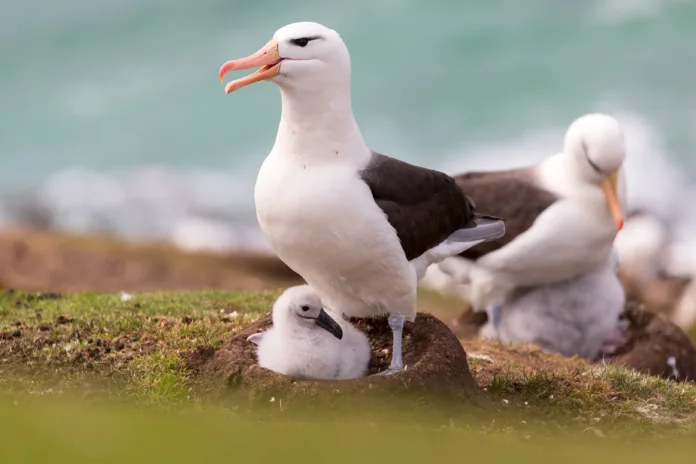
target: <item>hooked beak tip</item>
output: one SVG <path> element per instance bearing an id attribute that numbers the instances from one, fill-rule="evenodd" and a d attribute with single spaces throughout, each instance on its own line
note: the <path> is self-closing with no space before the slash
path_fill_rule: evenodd
<path id="1" fill-rule="evenodd" d="M 268 79 L 278 74 L 280 58 L 278 48 L 278 43 L 276 39 L 272 39 L 263 47 L 255 53 L 244 58 L 227 61 L 219 68 L 219 76 L 221 83 L 224 83 L 224 76 L 231 71 L 243 70 L 261 66 L 262 68 L 247 76 L 228 83 L 225 89 L 226 93 L 228 94 L 245 86 L 259 81 Z"/>
<path id="2" fill-rule="evenodd" d="M 316 320 L 316 324 L 323 329 L 326 330 L 339 340 L 343 339 L 343 331 L 340 325 L 334 320 L 322 309 L 321 309 L 320 313 Z"/>

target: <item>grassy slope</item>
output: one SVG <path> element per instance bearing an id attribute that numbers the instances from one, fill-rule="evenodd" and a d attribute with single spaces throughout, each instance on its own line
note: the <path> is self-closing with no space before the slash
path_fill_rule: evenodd
<path id="1" fill-rule="evenodd" d="M 210 406 L 191 389 L 189 374 L 183 367 L 182 357 L 200 345 L 216 345 L 267 311 L 276 297 L 277 292 L 167 292 L 136 294 L 130 300 L 122 301 L 121 295 L 88 293 L 65 296 L 2 291 L 0 295 L 0 392 L 10 400 L 31 401 L 33 397 L 63 392 L 115 397 L 142 405 L 173 407 L 179 411 L 199 411 Z M 448 409 L 435 416 L 435 426 L 462 427 L 468 432 L 494 431 L 496 435 L 528 436 L 532 431 L 584 433 L 596 436 L 614 435 L 690 433 L 696 423 L 696 385 L 677 384 L 611 367 L 590 366 L 581 361 L 546 355 L 530 347 L 508 348 L 493 344 L 471 343 L 466 346 L 474 376 L 484 391 L 483 417 L 478 415 L 474 429 L 470 428 L 470 416 Z"/>
<path id="2" fill-rule="evenodd" d="M 199 345 L 218 345 L 224 335 L 229 335 L 266 311 L 277 295 L 270 292 L 246 293 L 204 291 L 200 292 L 164 292 L 136 295 L 131 300 L 122 301 L 121 294 L 102 294 L 86 293 L 63 297 L 52 294 L 0 293 L 0 377 L 0 385 L 6 390 L 18 391 L 79 386 L 101 387 L 104 380 L 119 384 L 119 393 L 134 396 L 143 402 L 168 403 L 189 398 L 186 374 L 181 368 L 181 355 L 189 352 Z"/>

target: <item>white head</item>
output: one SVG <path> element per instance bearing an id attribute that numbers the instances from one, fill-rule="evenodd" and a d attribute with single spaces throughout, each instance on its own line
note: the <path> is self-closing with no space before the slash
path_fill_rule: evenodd
<path id="1" fill-rule="evenodd" d="M 288 288 L 278 299 L 274 305 L 272 317 L 274 326 L 282 330 L 287 329 L 316 330 L 325 330 L 340 340 L 343 336 L 343 331 L 340 325 L 326 313 L 321 300 L 315 291 L 308 285 L 302 285 Z"/>
<path id="2" fill-rule="evenodd" d="M 270 80 L 284 89 L 305 89 L 311 91 L 338 86 L 343 87 L 350 85 L 350 56 L 345 44 L 337 32 L 320 24 L 312 22 L 298 22 L 280 28 L 269 42 L 257 52 L 245 58 L 229 61 L 223 64 L 219 72 L 221 82 L 228 71 L 243 70 L 261 66 L 259 70 L 247 76 L 228 83 L 224 89 L 228 94 L 247 85 L 264 80 Z"/>
<path id="3" fill-rule="evenodd" d="M 619 230 L 623 227 L 623 214 L 617 191 L 618 187 L 621 168 L 626 156 L 626 150 L 622 128 L 616 119 L 607 115 L 595 113 L 585 115 L 575 120 L 570 126 L 566 133 L 564 143 L 564 154 L 569 157 L 583 181 L 600 186 L 604 192 L 612 214 Z"/>

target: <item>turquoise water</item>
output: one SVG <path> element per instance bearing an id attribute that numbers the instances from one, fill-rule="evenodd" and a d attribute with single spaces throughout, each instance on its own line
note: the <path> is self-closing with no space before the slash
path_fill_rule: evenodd
<path id="1" fill-rule="evenodd" d="M 560 148 L 564 128 L 576 117 L 590 111 L 610 111 L 622 119 L 629 139 L 634 197 L 643 202 L 675 205 L 670 191 L 646 195 L 643 186 L 658 174 L 666 190 L 693 167 L 696 142 L 696 5 L 693 1 L 623 0 L 484 0 L 421 2 L 413 0 L 355 0 L 351 2 L 292 1 L 76 0 L 5 1 L 0 8 L 0 192 L 5 198 L 0 221 L 18 222 L 27 203 L 44 211 L 51 226 L 75 230 L 110 231 L 128 236 L 168 238 L 179 226 L 195 236 L 203 223 L 254 225 L 252 188 L 256 172 L 273 143 L 280 110 L 278 89 L 263 82 L 226 97 L 216 75 L 221 62 L 249 54 L 267 42 L 277 28 L 294 21 L 319 21 L 340 32 L 352 53 L 354 110 L 365 136 L 373 149 L 416 163 L 450 171 L 482 167 L 504 167 L 541 158 Z"/>

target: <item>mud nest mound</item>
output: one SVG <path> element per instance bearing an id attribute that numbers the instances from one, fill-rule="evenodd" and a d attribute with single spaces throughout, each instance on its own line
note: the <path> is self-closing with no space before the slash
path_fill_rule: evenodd
<path id="1" fill-rule="evenodd" d="M 617 364 L 642 372 L 668 379 L 683 381 L 696 381 L 696 349 L 687 334 L 679 327 L 668 320 L 665 316 L 650 311 L 637 302 L 628 301 L 620 318 L 628 322 L 627 336 L 628 340 L 626 344 L 619 348 L 611 358 L 605 358 L 605 362 Z M 450 323 L 452 330 L 461 340 L 477 339 L 479 330 L 488 320 L 485 312 L 476 313 L 471 311 L 465 311 Z M 668 361 L 672 356 L 674 360 L 675 368 Z"/>
<path id="2" fill-rule="evenodd" d="M 391 359 L 392 332 L 385 317 L 366 319 L 350 319 L 353 324 L 368 335 L 372 350 L 368 376 L 351 380 L 311 380 L 297 379 L 276 373 L 258 366 L 255 345 L 246 340 L 247 336 L 272 327 L 271 316 L 260 319 L 227 341 L 221 348 L 201 347 L 188 358 L 187 367 L 195 371 L 198 385 L 214 396 L 220 395 L 241 394 L 253 402 L 269 402 L 273 398 L 280 398 L 286 405 L 294 400 L 330 397 L 332 402 L 350 399 L 379 396 L 395 396 L 410 392 L 417 395 L 432 394 L 438 396 L 465 395 L 478 389 L 468 367 L 466 354 L 459 341 L 443 322 L 428 314 L 418 313 L 414 323 L 407 322 L 404 327 L 403 348 L 404 371 L 388 376 L 371 376 L 386 369 Z"/>
<path id="3" fill-rule="evenodd" d="M 629 321 L 628 332 L 628 342 L 616 351 L 616 356 L 611 362 L 629 367 L 638 371 L 670 379 L 681 381 L 696 381 L 696 349 L 690 339 L 681 328 L 671 322 L 662 315 L 653 313 L 645 309 L 643 305 L 630 301 L 626 306 L 621 318 Z M 674 358 L 672 363 L 669 358 Z"/>
<path id="4" fill-rule="evenodd" d="M 454 334 L 461 340 L 469 340 L 478 338 L 480 329 L 487 323 L 488 317 L 486 312 L 477 312 L 469 309 L 464 311 L 457 317 L 451 321 L 449 325 Z"/>

